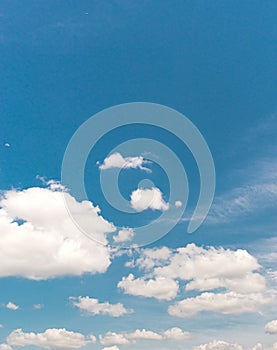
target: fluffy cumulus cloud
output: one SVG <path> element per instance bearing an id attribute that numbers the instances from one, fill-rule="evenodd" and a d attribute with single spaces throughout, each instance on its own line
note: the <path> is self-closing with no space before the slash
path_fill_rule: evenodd
<path id="1" fill-rule="evenodd" d="M 84 273 L 104 273 L 110 264 L 110 252 L 107 246 L 102 245 L 108 242 L 105 234 L 116 231 L 114 226 L 101 217 L 99 208 L 94 206 L 90 201 L 77 202 L 70 194 L 65 192 L 55 184 L 54 188 L 43 188 L 35 187 L 20 191 L 14 190 L 5 192 L 0 199 L 0 236 L 2 249 L 0 249 L 0 277 L 13 276 L 21 276 L 26 278 L 40 280 L 65 275 L 80 275 Z M 65 205 L 64 196 L 69 203 L 75 217 L 86 223 L 88 231 L 92 233 L 96 240 L 103 243 L 99 244 L 93 240 L 88 239 L 76 226 L 70 216 Z"/>
<path id="2" fill-rule="evenodd" d="M 118 346 L 113 346 L 109 347 L 105 347 L 101 349 L 103 350 L 120 350 Z"/>
<path id="3" fill-rule="evenodd" d="M 88 344 L 96 343 L 96 338 L 92 335 L 85 337 L 83 334 L 65 330 L 67 329 L 48 329 L 43 333 L 26 333 L 21 329 L 17 329 L 11 333 L 7 338 L 7 343 L 12 346 L 16 347 L 35 346 L 45 349 L 78 349 Z"/>
<path id="4" fill-rule="evenodd" d="M 133 209 L 137 211 L 143 211 L 148 209 L 165 211 L 169 209 L 169 204 L 164 201 L 163 196 L 163 195 L 160 189 L 156 187 L 154 187 L 150 189 L 138 188 L 137 190 L 133 191 L 131 195 L 131 199 L 130 203 Z"/>
<path id="5" fill-rule="evenodd" d="M 174 304 L 169 307 L 168 311 L 170 315 L 180 317 L 190 317 L 202 311 L 210 311 L 225 314 L 238 314 L 250 312 L 258 312 L 264 306 L 274 302 L 273 296 L 270 295 L 268 296 L 258 293 L 246 294 L 239 294 L 235 292 L 217 293 L 210 293 L 206 292 L 198 296 L 190 298 L 187 298 Z"/>
<path id="6" fill-rule="evenodd" d="M 271 290 L 266 291 L 266 279 L 259 271 L 261 267 L 256 259 L 245 250 L 239 249 L 235 250 L 211 247 L 199 247 L 194 244 L 189 244 L 185 247 L 172 250 L 165 247 L 152 249 L 141 249 L 139 256 L 127 265 L 131 267 L 136 267 L 144 274 L 136 279 L 133 273 L 119 281 L 118 287 L 123 288 L 125 293 L 168 300 L 175 298 L 177 294 L 180 280 L 185 282 L 185 292 L 193 291 L 199 295 L 192 297 L 186 298 L 170 306 L 168 310 L 171 315 L 182 317 L 190 317 L 202 311 L 207 311 L 225 314 L 237 314 L 249 312 L 258 312 L 264 307 L 273 303 L 275 299 L 275 293 Z M 159 281 L 159 287 L 156 289 Z"/>
<path id="7" fill-rule="evenodd" d="M 134 230 L 130 228 L 124 228 L 120 230 L 119 230 L 118 234 L 113 236 L 113 239 L 115 243 L 121 243 L 130 241 L 134 238 L 135 234 Z"/>
<path id="8" fill-rule="evenodd" d="M 143 156 L 127 157 L 123 157 L 120 153 L 116 152 L 105 158 L 103 164 L 99 165 L 100 170 L 105 170 L 113 168 L 137 168 L 148 172 L 152 172 L 151 171 L 148 167 L 143 166 L 151 162 L 141 157 Z"/>
<path id="9" fill-rule="evenodd" d="M 123 334 L 119 333 L 111 332 L 107 332 L 104 336 L 100 335 L 99 338 L 100 344 L 105 346 L 122 345 L 126 345 L 130 343 L 129 341 Z"/>
<path id="10" fill-rule="evenodd" d="M 150 330 L 142 329 L 137 329 L 133 332 L 120 332 L 122 333 L 109 332 L 104 336 L 99 337 L 101 345 L 113 346 L 111 345 L 127 345 L 132 343 L 136 343 L 136 341 L 143 340 L 160 341 L 167 340 L 182 341 L 190 338 L 190 333 L 186 332 L 181 329 L 177 327 L 172 328 L 167 330 L 162 333 L 158 333 Z"/>
<path id="11" fill-rule="evenodd" d="M 0 344 L 0 350 L 14 350 L 7 344 Z"/>
<path id="12" fill-rule="evenodd" d="M 137 296 L 150 297 L 155 298 L 159 300 L 169 300 L 175 298 L 178 292 L 179 286 L 178 282 L 174 281 L 173 279 L 162 277 L 156 277 L 153 279 L 137 278 L 136 280 L 133 274 L 129 274 L 129 276 L 123 278 L 118 284 L 118 288 L 123 289 L 124 293 Z"/>
<path id="13" fill-rule="evenodd" d="M 15 311 L 19 309 L 19 306 L 11 302 L 9 302 L 6 304 L 6 308 L 11 310 Z"/>
<path id="14" fill-rule="evenodd" d="M 93 315 L 100 315 L 98 314 L 108 315 L 114 317 L 119 317 L 133 312 L 134 311 L 130 309 L 126 309 L 121 303 L 113 304 L 107 303 L 109 302 L 100 303 L 98 299 L 87 297 L 89 296 L 83 297 L 79 296 L 78 298 L 71 297 L 70 299 L 73 303 L 73 305 L 77 307 L 81 310 Z"/>
<path id="15" fill-rule="evenodd" d="M 277 334 L 277 320 L 274 320 L 270 322 L 265 325 L 265 329 L 264 327 L 266 333 L 271 334 Z"/>
<path id="16" fill-rule="evenodd" d="M 210 343 L 197 346 L 192 349 L 194 350 L 243 350 L 243 348 L 238 344 L 233 344 L 223 341 L 216 341 L 216 340 Z"/>

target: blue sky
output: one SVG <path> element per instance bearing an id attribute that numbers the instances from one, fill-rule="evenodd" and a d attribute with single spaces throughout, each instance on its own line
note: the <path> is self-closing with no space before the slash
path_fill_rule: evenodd
<path id="1" fill-rule="evenodd" d="M 255 349 L 274 350 L 277 346 L 277 321 L 276 308 L 277 256 L 276 219 L 277 179 L 276 134 L 277 130 L 276 81 L 276 11 L 276 1 L 158 1 L 2 1 L 0 5 L 0 116 L 1 120 L 0 137 L 0 278 L 0 350 L 44 348 L 57 349 L 191 349 L 202 350 Z M 188 147 L 167 130 L 147 125 L 125 125 L 104 135 L 89 153 L 83 175 L 89 202 L 84 203 L 67 183 L 61 185 L 62 162 L 68 143 L 78 128 L 97 113 L 112 106 L 133 102 L 144 102 L 164 105 L 185 115 L 198 129 L 205 139 L 212 154 L 216 172 L 216 186 L 214 200 L 205 222 L 192 234 L 187 233 L 190 218 L 198 199 L 200 182 L 197 164 Z M 117 148 L 123 143 L 137 138 L 156 140 L 173 151 L 185 169 L 189 185 L 188 205 L 182 218 L 170 232 L 146 247 L 128 250 L 99 245 L 79 231 L 64 208 L 63 195 L 69 200 L 77 199 L 76 210 L 92 230 L 93 238 L 112 241 L 111 235 L 123 229 L 120 238 L 123 242 L 136 233 L 136 228 L 151 221 L 158 222 L 161 214 L 168 213 L 174 218 L 179 209 L 170 200 L 170 187 L 177 184 L 159 164 L 168 162 L 164 152 L 157 155 L 147 143 L 140 141 L 138 147 Z M 113 181 L 118 174 L 118 188 L 132 213 L 124 213 L 107 202 L 100 181 L 100 173 Z M 147 205 L 148 195 L 156 196 L 151 205 Z M 145 184 L 155 192 L 143 192 Z M 110 159 L 117 152 L 122 159 Z M 101 170 L 106 161 L 113 165 Z M 143 197 L 142 202 L 136 202 L 137 195 Z M 88 338 L 91 333 L 97 338 Z"/>

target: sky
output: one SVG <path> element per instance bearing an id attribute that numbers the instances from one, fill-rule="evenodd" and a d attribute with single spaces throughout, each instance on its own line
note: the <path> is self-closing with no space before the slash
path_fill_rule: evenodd
<path id="1" fill-rule="evenodd" d="M 276 82 L 277 30 L 275 1 L 116 1 L 11 1 L 1 0 L 0 5 L 0 337 L 0 350 L 32 349 L 137 350 L 147 349 L 238 350 L 277 350 L 277 243 L 276 228 L 277 172 L 276 139 L 277 127 Z M 205 198 L 200 203 L 201 192 Z"/>

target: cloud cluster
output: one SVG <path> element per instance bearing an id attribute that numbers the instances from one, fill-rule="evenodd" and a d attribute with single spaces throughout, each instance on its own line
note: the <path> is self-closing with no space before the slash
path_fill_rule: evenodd
<path id="1" fill-rule="evenodd" d="M 119 317 L 133 312 L 134 311 L 130 309 L 126 309 L 121 303 L 113 304 L 107 303 L 109 302 L 100 303 L 98 299 L 87 297 L 89 296 L 83 297 L 79 296 L 78 298 L 70 297 L 70 299 L 73 303 L 73 305 L 77 307 L 81 310 L 86 312 L 92 315 L 99 315 L 99 314 L 112 316 L 113 317 Z"/>
<path id="2" fill-rule="evenodd" d="M 99 339 L 101 344 L 105 346 L 109 346 L 126 345 L 133 343 L 138 340 L 157 340 L 155 341 L 168 340 L 181 341 L 186 340 L 190 338 L 190 333 L 186 332 L 181 329 L 177 327 L 174 327 L 167 330 L 162 333 L 158 333 L 150 330 L 142 329 L 143 330 L 138 329 L 133 332 L 122 332 L 124 333 L 107 332 L 104 336 L 100 335 Z"/>
<path id="3" fill-rule="evenodd" d="M 277 334 L 277 320 L 274 320 L 270 322 L 265 325 L 265 332 L 269 334 Z"/>
<path id="4" fill-rule="evenodd" d="M 54 329 L 48 329 L 43 333 L 26 333 L 21 329 L 17 329 L 12 332 L 7 338 L 7 343 L 12 346 L 19 347 L 32 346 L 36 346 L 45 349 L 78 349 L 88 344 L 93 344 L 96 342 L 96 338 L 92 335 L 85 337 L 83 334 L 66 330 L 66 329 Z"/>
<path id="5" fill-rule="evenodd" d="M 0 200 L 0 233 L 1 245 L 6 248 L 0 250 L 0 277 L 13 276 L 19 276 L 31 279 L 40 280 L 66 275 L 80 275 L 84 273 L 104 273 L 110 264 L 110 251 L 104 244 L 107 243 L 106 234 L 115 231 L 115 227 L 100 215 L 100 210 L 89 201 L 77 202 L 70 194 L 57 189 L 56 184 L 51 183 L 52 188 L 42 188 L 36 187 L 23 190 L 12 190 L 4 192 Z M 73 223 L 66 208 L 63 195 L 70 203 L 75 216 L 86 222 L 89 230 L 101 244 L 87 238 Z"/>
<path id="6" fill-rule="evenodd" d="M 154 187 L 150 189 L 139 188 L 131 193 L 131 199 L 130 203 L 133 209 L 139 212 L 139 211 L 143 211 L 148 209 L 165 211 L 169 209 L 169 204 L 164 201 L 163 196 L 163 195 L 160 189 L 156 187 Z"/>
<path id="7" fill-rule="evenodd" d="M 120 153 L 116 152 L 105 158 L 103 164 L 99 165 L 99 169 L 104 170 L 110 169 L 113 168 L 133 168 L 133 169 L 137 168 L 144 171 L 151 172 L 151 170 L 143 165 L 147 164 L 151 162 L 145 159 L 141 156 L 129 157 L 123 157 Z"/>
<path id="8" fill-rule="evenodd" d="M 128 294 L 167 300 L 174 299 L 180 291 L 179 286 L 180 280 L 185 282 L 184 292 L 191 291 L 199 294 L 179 301 L 168 307 L 169 314 L 178 317 L 190 317 L 202 311 L 207 311 L 225 314 L 238 314 L 248 312 L 259 312 L 264 306 L 272 304 L 275 299 L 275 294 L 271 291 L 266 292 L 266 279 L 259 271 L 261 267 L 255 258 L 245 250 L 239 249 L 235 250 L 211 247 L 199 247 L 194 244 L 189 244 L 185 247 L 172 250 L 165 247 L 157 249 L 141 249 L 139 257 L 127 266 L 132 267 L 137 267 L 143 272 L 142 276 L 137 278 L 132 274 L 124 278 L 118 283 L 118 287 L 123 289 Z"/>

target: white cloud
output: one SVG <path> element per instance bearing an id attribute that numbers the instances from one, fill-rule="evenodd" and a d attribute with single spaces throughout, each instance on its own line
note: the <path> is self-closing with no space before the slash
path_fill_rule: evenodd
<path id="1" fill-rule="evenodd" d="M 129 341 L 123 334 L 119 333 L 111 332 L 107 332 L 104 336 L 101 335 L 99 336 L 100 344 L 105 346 L 118 345 L 126 345 L 130 343 Z"/>
<path id="2" fill-rule="evenodd" d="M 33 307 L 35 310 L 39 310 L 43 308 L 45 306 L 42 304 L 34 304 Z"/>
<path id="3" fill-rule="evenodd" d="M 263 306 L 272 304 L 275 299 L 273 295 L 266 295 L 259 293 L 255 293 L 241 294 L 234 292 L 228 292 L 226 293 L 203 293 L 200 295 L 195 297 L 187 298 L 178 302 L 173 305 L 169 306 L 168 311 L 170 315 L 178 317 L 189 317 L 193 316 L 198 313 L 203 311 L 207 311 L 225 314 L 240 314 L 250 312 L 258 312 Z"/>
<path id="4" fill-rule="evenodd" d="M 148 168 L 143 166 L 144 165 L 150 163 L 150 161 L 148 161 L 141 156 L 131 157 L 124 157 L 119 153 L 117 152 L 105 158 L 103 164 L 98 167 L 102 170 L 105 170 L 113 168 L 138 168 L 145 171 L 150 172 L 152 171 Z"/>
<path id="5" fill-rule="evenodd" d="M 210 343 L 197 346 L 192 349 L 194 350 L 243 350 L 243 348 L 238 344 L 234 344 L 228 343 L 224 341 L 216 341 L 216 340 Z"/>
<path id="6" fill-rule="evenodd" d="M 113 236 L 113 238 L 114 242 L 119 243 L 130 241 L 134 238 L 135 234 L 133 229 L 129 228 L 124 228 L 120 230 L 119 230 L 118 234 Z"/>
<path id="7" fill-rule="evenodd" d="M 265 325 L 265 329 L 264 327 L 266 333 L 271 334 L 277 334 L 277 320 L 274 320 L 270 322 Z"/>
<path id="8" fill-rule="evenodd" d="M 159 188 L 154 187 L 150 189 L 148 189 L 138 188 L 137 190 L 133 191 L 131 195 L 131 199 L 130 203 L 133 209 L 137 211 L 141 211 L 149 209 L 165 211 L 169 209 L 169 204 L 164 201 L 162 193 Z"/>
<path id="9" fill-rule="evenodd" d="M 169 300 L 175 298 L 178 292 L 179 286 L 177 282 L 172 279 L 163 277 L 158 277 L 151 279 L 139 278 L 135 279 L 133 274 L 129 274 L 129 277 L 123 277 L 121 281 L 117 284 L 118 288 L 123 289 L 125 294 L 128 294 L 136 296 L 151 297 L 155 298 L 159 300 Z"/>
<path id="10" fill-rule="evenodd" d="M 12 310 L 14 310 L 15 311 L 19 309 L 19 306 L 11 302 L 9 302 L 6 304 L 6 308 Z"/>
<path id="11" fill-rule="evenodd" d="M 110 347 L 105 347 L 101 349 L 103 350 L 121 350 L 117 347 L 119 346 L 112 346 Z"/>
<path id="12" fill-rule="evenodd" d="M 98 299 L 87 297 L 89 296 L 83 297 L 79 296 L 78 298 L 71 297 L 70 299 L 73 301 L 73 305 L 79 308 L 80 310 L 85 311 L 93 315 L 100 315 L 98 314 L 108 315 L 114 317 L 119 317 L 133 312 L 134 311 L 130 309 L 126 309 L 121 303 L 113 304 L 107 303 L 109 302 L 100 303 Z"/>
<path id="13" fill-rule="evenodd" d="M 173 340 L 179 341 L 189 339 L 190 337 L 190 333 L 188 332 L 186 332 L 181 329 L 177 327 L 173 327 L 173 328 L 167 330 L 163 333 L 163 337 L 164 339 Z"/>
<path id="14" fill-rule="evenodd" d="M 9 143 L 5 143 L 4 146 L 8 148 L 10 147 L 10 144 Z"/>
<path id="15" fill-rule="evenodd" d="M 140 330 L 138 329 L 134 331 L 135 332 L 125 334 L 126 338 L 132 339 L 136 339 L 153 340 L 162 340 L 163 338 L 161 335 L 152 331 L 146 330 L 144 329 Z"/>
<path id="16" fill-rule="evenodd" d="M 11 347 L 7 344 L 0 344 L 0 350 L 13 350 L 12 347 Z"/>
<path id="17" fill-rule="evenodd" d="M 176 202 L 175 200 L 175 205 L 177 208 L 182 206 L 183 205 L 182 201 L 178 200 Z"/>
<path id="18" fill-rule="evenodd" d="M 84 273 L 104 273 L 110 264 L 110 253 L 109 248 L 88 238 L 75 226 L 66 209 L 63 196 L 66 196 L 66 200 L 70 201 L 75 215 L 85 222 L 87 222 L 88 228 L 94 235 L 95 239 L 103 244 L 107 243 L 106 234 L 115 231 L 114 226 L 101 217 L 99 208 L 94 206 L 89 201 L 77 202 L 70 194 L 57 191 L 55 185 L 55 190 L 48 188 L 41 188 L 35 187 L 20 191 L 13 190 L 5 192 L 0 201 L 0 234 L 1 244 L 6 247 L 0 251 L 0 277 L 13 276 L 19 276 L 31 279 L 41 280 L 66 275 L 80 275 Z M 24 219 L 23 224 L 18 223 L 16 219 Z"/>
<path id="19" fill-rule="evenodd" d="M 85 337 L 83 334 L 65 330 L 67 329 L 48 329 L 43 333 L 26 333 L 21 330 L 23 329 L 17 329 L 11 333 L 7 338 L 7 343 L 12 346 L 19 347 L 32 346 L 36 346 L 40 347 L 44 349 L 78 349 L 88 344 L 95 343 L 97 339 L 92 335 Z"/>

